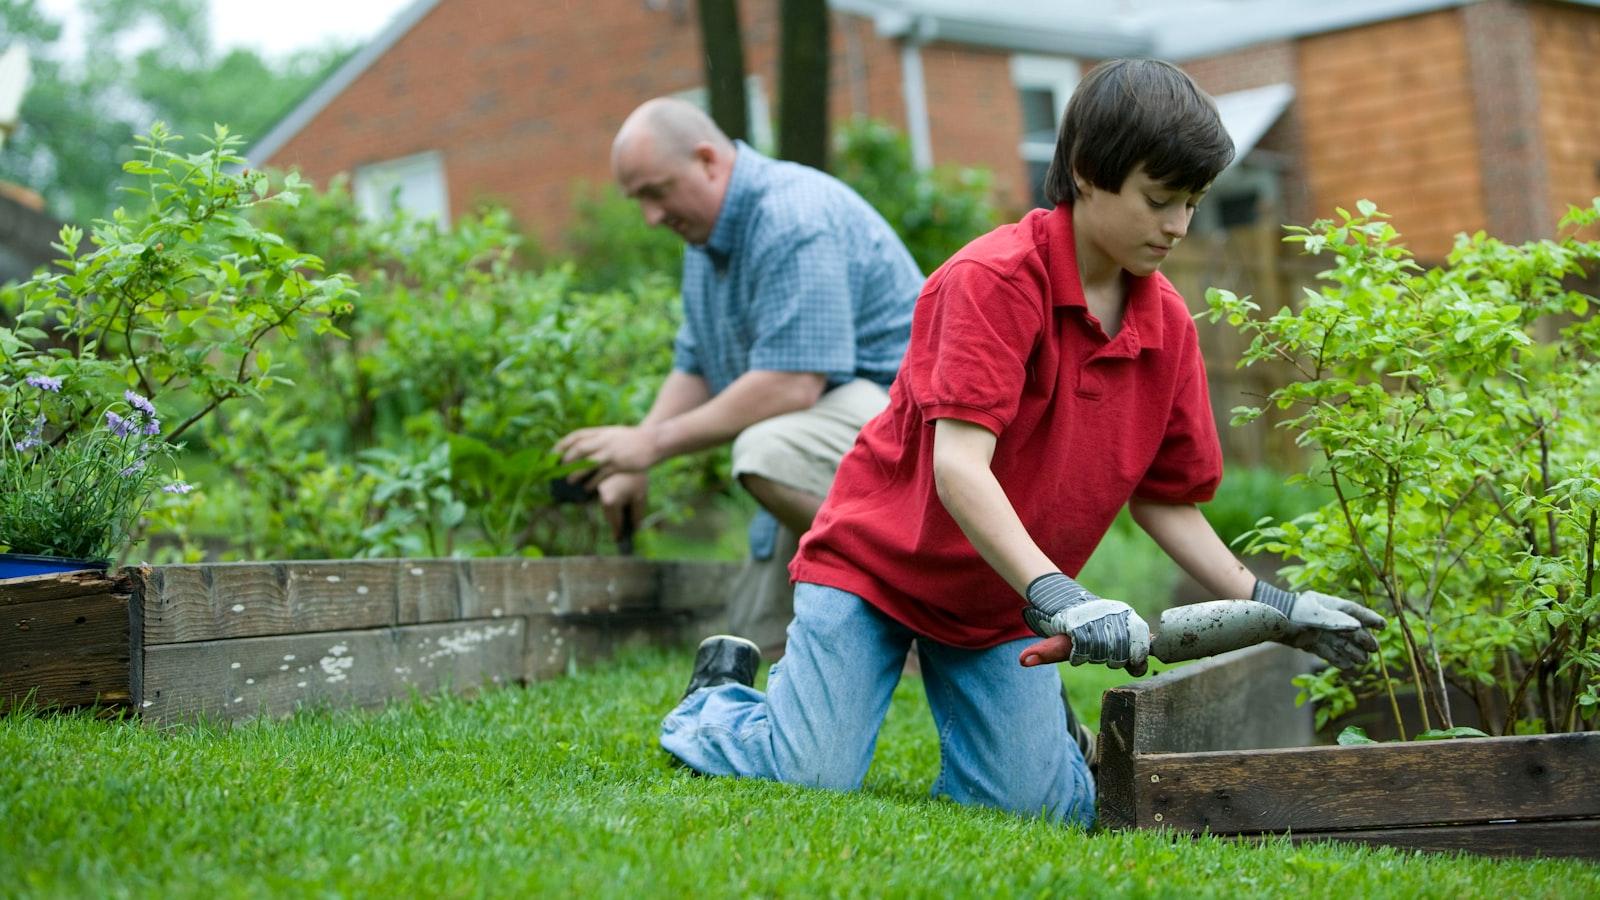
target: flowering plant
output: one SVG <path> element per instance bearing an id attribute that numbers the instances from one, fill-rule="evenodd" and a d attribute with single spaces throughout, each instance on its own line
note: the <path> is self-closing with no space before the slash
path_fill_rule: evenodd
<path id="1" fill-rule="evenodd" d="M 84 408 L 69 395 L 62 394 L 63 378 L 36 374 L 27 376 L 22 386 L 0 386 L 0 397 L 10 394 L 10 400 L 0 410 L 0 548 L 18 553 L 92 560 L 111 559 L 130 543 L 143 510 L 157 492 L 187 493 L 191 486 L 168 478 L 174 447 L 161 438 L 162 424 L 151 401 L 128 389 L 121 400 L 106 404 L 91 424 L 84 425 L 76 412 Z"/>

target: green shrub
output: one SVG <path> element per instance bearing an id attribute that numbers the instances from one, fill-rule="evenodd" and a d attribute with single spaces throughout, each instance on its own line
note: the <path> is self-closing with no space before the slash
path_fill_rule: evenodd
<path id="1" fill-rule="evenodd" d="M 155 472 L 173 443 L 225 406 L 269 396 L 285 375 L 267 347 L 279 336 L 338 334 L 332 316 L 349 308 L 353 295 L 348 277 L 320 276 L 323 262 L 249 220 L 250 211 L 295 206 L 297 179 L 285 178 L 280 191 L 266 174 L 241 170 L 240 139 L 219 126 L 200 153 L 173 152 L 182 139 L 156 122 L 125 169 L 139 186 L 130 192 L 136 200 L 95 224 L 86 247 L 80 228 L 62 228 L 57 266 L 0 294 L 16 327 L 0 329 L 0 408 L 8 411 L 6 475 L 5 541 L 18 550 L 110 557 L 126 551 L 138 535 L 140 511 L 160 497 Z M 48 414 L 26 392 L 41 381 L 51 384 Z M 137 441 L 126 421 L 138 410 Z M 192 504 L 160 502 L 163 512 Z M 152 401 L 169 417 L 158 423 Z M 15 448 L 41 441 L 25 456 Z M 30 430 L 20 440 L 10 425 Z M 32 521 L 31 534 L 17 527 Z"/>
<path id="2" fill-rule="evenodd" d="M 678 312 L 675 285 L 662 275 L 638 276 L 624 289 L 582 291 L 570 265 L 532 273 L 517 264 L 518 236 L 507 213 L 495 210 L 461 218 L 447 230 L 401 217 L 378 223 L 362 222 L 341 183 L 292 210 L 276 210 L 266 222 L 338 260 L 361 288 L 362 303 L 338 321 L 349 341 L 280 340 L 270 348 L 298 389 L 218 422 L 209 439 L 234 482 L 206 529 L 228 537 L 231 555 L 258 558 L 592 553 L 609 544 L 600 516 L 591 510 L 554 505 L 549 480 L 568 471 L 550 451 L 557 438 L 576 427 L 641 418 L 670 362 Z M 684 518 L 690 502 L 726 483 L 725 463 L 714 455 L 672 462 L 653 473 L 651 523 Z"/>
<path id="3" fill-rule="evenodd" d="M 901 238 L 924 273 L 931 273 L 972 239 L 996 227 L 998 214 L 991 200 L 991 177 L 987 171 L 973 168 L 939 168 L 927 173 L 915 169 L 907 137 L 882 122 L 858 119 L 843 126 L 837 134 L 833 173 L 857 192 L 885 217 Z"/>
<path id="4" fill-rule="evenodd" d="M 1313 511 L 1332 498 L 1332 492 L 1324 486 L 1311 482 L 1300 474 L 1287 474 L 1268 467 L 1229 467 L 1214 498 L 1200 507 L 1206 518 L 1222 539 L 1231 546 L 1239 546 L 1263 520 L 1290 521 Z"/>
<path id="5" fill-rule="evenodd" d="M 1591 210 L 1572 210 L 1560 223 L 1567 237 L 1512 246 L 1479 234 L 1460 237 L 1444 266 L 1423 270 L 1397 242 L 1399 236 L 1370 203 L 1290 234 L 1308 253 L 1332 255 L 1333 267 L 1297 307 L 1259 318 L 1256 305 L 1222 290 L 1208 292 L 1212 320 L 1224 318 L 1253 338 L 1244 364 L 1271 358 L 1289 362 L 1297 378 L 1268 397 L 1293 415 L 1285 424 L 1313 457 L 1307 476 L 1334 496 L 1307 519 L 1263 527 L 1251 545 L 1302 560 L 1286 571 L 1296 585 L 1358 597 L 1392 618 L 1369 668 L 1348 676 L 1329 670 L 1300 682 L 1324 720 L 1345 710 L 1360 696 L 1385 696 L 1400 727 L 1396 679 L 1411 681 L 1424 729 L 1457 725 L 1445 685 L 1451 682 L 1475 700 L 1483 725 L 1497 732 L 1557 731 L 1600 726 L 1600 599 L 1595 590 L 1597 515 L 1600 510 L 1600 435 L 1594 413 L 1600 393 L 1600 319 L 1590 315 L 1594 299 L 1565 284 L 1600 264 L 1600 244 L 1575 236 L 1600 221 L 1600 199 Z M 1260 415 L 1259 408 L 1239 408 L 1236 422 Z"/>

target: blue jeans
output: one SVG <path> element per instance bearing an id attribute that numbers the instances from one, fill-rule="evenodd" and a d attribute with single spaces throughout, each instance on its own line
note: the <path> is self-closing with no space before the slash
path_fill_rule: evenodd
<path id="1" fill-rule="evenodd" d="M 761 778 L 838 790 L 858 789 L 867 773 L 881 725 L 914 634 L 852 593 L 803 582 L 797 585 L 784 658 L 770 669 L 766 694 L 736 683 L 703 689 L 684 699 L 662 722 L 660 741 L 663 748 L 702 774 Z M 960 802 L 1087 825 L 1095 818 L 1095 787 L 1080 750 L 1068 734 L 1056 666 L 1022 667 L 1017 661 L 1025 639 L 982 650 L 964 649 L 917 639 L 926 695 L 939 734 L 941 767 L 931 793 Z"/>

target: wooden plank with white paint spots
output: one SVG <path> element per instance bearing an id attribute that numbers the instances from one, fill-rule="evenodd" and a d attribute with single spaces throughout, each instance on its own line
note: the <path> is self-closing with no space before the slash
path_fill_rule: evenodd
<path id="1" fill-rule="evenodd" d="M 159 566 L 139 574 L 143 580 L 144 639 L 147 645 L 378 627 L 396 624 L 398 560 L 341 560 Z"/>
<path id="2" fill-rule="evenodd" d="M 491 618 L 517 615 L 530 616 L 545 615 L 555 612 L 559 605 L 561 585 L 560 577 L 561 563 L 558 559 L 495 558 L 464 560 L 463 564 L 466 577 L 461 594 L 462 616 L 472 618 Z"/>
<path id="3" fill-rule="evenodd" d="M 187 720 L 202 717 L 229 719 L 289 713 L 304 705 L 337 707 L 370 706 L 408 696 L 413 689 L 427 695 L 441 691 L 471 692 L 486 684 L 508 684 L 523 678 L 527 623 L 521 616 L 394 627 L 168 644 L 146 647 L 142 714 L 153 721 Z"/>
<path id="4" fill-rule="evenodd" d="M 560 591 L 557 613 L 573 615 L 610 614 L 659 609 L 662 590 L 662 564 L 646 560 L 628 557 L 567 557 L 560 559 Z"/>

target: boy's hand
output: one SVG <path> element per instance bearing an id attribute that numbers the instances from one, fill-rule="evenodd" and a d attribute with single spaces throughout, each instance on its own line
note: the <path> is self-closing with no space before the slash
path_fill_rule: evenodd
<path id="1" fill-rule="evenodd" d="M 1379 645 L 1368 629 L 1380 630 L 1386 627 L 1386 620 L 1377 613 L 1351 601 L 1314 591 L 1292 593 L 1264 581 L 1257 581 L 1250 599 L 1272 607 L 1285 615 L 1296 631 L 1282 642 L 1314 654 L 1340 669 L 1353 669 L 1365 663 L 1370 653 L 1377 651 Z"/>
<path id="2" fill-rule="evenodd" d="M 1149 648 L 1149 631 L 1147 623 L 1125 603 L 1099 598 L 1064 574 L 1057 572 L 1037 577 L 1027 588 L 1027 605 L 1023 611 L 1024 620 L 1035 633 L 1048 639 L 1058 636 L 1070 637 L 1070 663 L 1080 665 L 1087 662 L 1102 663 L 1112 668 L 1127 668 L 1131 674 L 1142 675 L 1146 671 Z M 1059 641 L 1048 640 L 1023 650 L 1023 666 L 1060 660 Z M 1054 651 L 1054 660 L 1041 657 Z"/>

